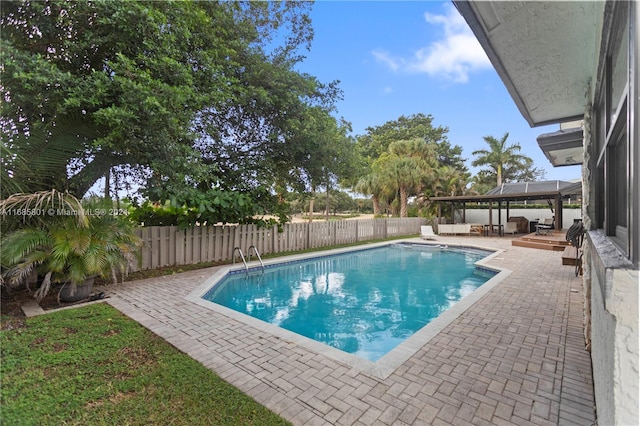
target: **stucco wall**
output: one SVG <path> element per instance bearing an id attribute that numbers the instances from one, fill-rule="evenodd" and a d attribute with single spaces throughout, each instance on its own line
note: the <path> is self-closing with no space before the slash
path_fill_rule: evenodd
<path id="1" fill-rule="evenodd" d="M 639 279 L 638 270 L 628 269 L 613 269 L 611 273 L 612 288 L 605 301 L 605 305 L 616 318 L 614 365 L 614 383 L 616 420 L 618 424 L 627 425 L 638 424 L 639 416 L 639 382 L 638 359 L 639 355 L 638 328 L 638 287 Z"/>
<path id="2" fill-rule="evenodd" d="M 596 403 L 598 422 L 602 425 L 615 425 L 614 390 L 614 367 L 613 350 L 615 343 L 615 318 L 604 309 L 604 299 L 600 289 L 603 283 L 599 282 L 596 264 L 598 259 L 589 256 L 588 261 L 590 265 L 590 274 L 592 278 L 593 290 L 591 294 L 591 324 L 592 363 L 594 386 L 594 392 Z M 602 265 L 598 268 L 602 270 Z"/>
<path id="3" fill-rule="evenodd" d="M 589 231 L 588 242 L 589 246 L 587 261 L 589 265 L 592 286 L 591 293 L 591 319 L 592 359 L 595 397 L 599 425 L 638 425 L 639 411 L 639 382 L 638 359 L 639 355 L 638 322 L 638 289 L 639 277 L 638 272 L 601 231 Z"/>

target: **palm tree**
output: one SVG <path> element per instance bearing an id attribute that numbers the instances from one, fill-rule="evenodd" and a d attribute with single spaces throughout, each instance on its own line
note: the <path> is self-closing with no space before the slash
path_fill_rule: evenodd
<path id="1" fill-rule="evenodd" d="M 458 170 L 448 166 L 443 166 L 436 171 L 435 182 L 433 188 L 435 196 L 450 196 L 463 195 L 467 184 L 466 176 Z"/>
<path id="2" fill-rule="evenodd" d="M 492 136 L 486 136 L 483 138 L 490 148 L 489 150 L 485 149 L 477 150 L 471 154 L 477 157 L 472 163 L 472 166 L 489 166 L 497 174 L 497 186 L 502 185 L 503 169 L 506 167 L 513 166 L 525 161 L 530 158 L 520 154 L 521 146 L 517 143 L 507 146 L 506 144 L 509 134 L 508 132 L 499 140 Z"/>
<path id="3" fill-rule="evenodd" d="M 369 173 L 363 177 L 356 183 L 355 190 L 360 193 L 367 195 L 370 194 L 372 195 L 372 199 L 374 215 L 376 216 L 380 215 L 381 210 L 380 205 L 380 200 L 382 192 L 382 188 L 380 184 L 379 177 L 373 173 Z"/>
<path id="4" fill-rule="evenodd" d="M 390 144 L 387 152 L 374 162 L 373 172 L 380 177 L 383 187 L 389 192 L 398 193 L 400 200 L 400 217 L 408 217 L 408 197 L 421 193 L 423 188 L 428 185 L 433 176 L 435 157 L 433 150 L 424 140 L 415 139 L 406 141 L 397 141 Z"/>
<path id="5" fill-rule="evenodd" d="M 395 156 L 390 155 L 381 157 L 380 165 L 383 172 L 383 179 L 388 189 L 394 189 L 399 193 L 400 201 L 400 217 L 408 217 L 408 198 L 409 194 L 414 192 L 420 181 L 420 172 L 418 162 L 415 158 Z"/>

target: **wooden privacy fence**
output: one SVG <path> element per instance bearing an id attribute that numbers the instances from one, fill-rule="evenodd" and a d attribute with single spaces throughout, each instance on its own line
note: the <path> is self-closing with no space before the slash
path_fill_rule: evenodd
<path id="1" fill-rule="evenodd" d="M 426 220 L 422 218 L 389 218 L 384 219 L 350 220 L 304 223 L 288 223 L 284 225 L 282 234 L 277 231 L 277 227 L 269 228 L 259 228 L 255 225 L 231 225 L 200 227 L 195 227 L 185 230 L 181 230 L 174 226 L 156 226 L 140 228 L 136 231 L 143 243 L 140 264 L 131 265 L 131 271 L 145 270 L 163 267 L 232 260 L 234 249 L 238 247 L 247 255 L 249 247 L 255 246 L 261 255 L 302 250 L 357 242 L 390 237 L 416 234 L 420 233 L 420 226 L 425 224 Z"/>

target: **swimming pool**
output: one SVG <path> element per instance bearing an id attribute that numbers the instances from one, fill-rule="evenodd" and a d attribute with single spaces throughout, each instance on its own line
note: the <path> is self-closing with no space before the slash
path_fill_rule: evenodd
<path id="1" fill-rule="evenodd" d="M 304 255 L 275 260 L 266 265 L 264 274 L 259 266 L 251 268 L 248 276 L 241 265 L 223 268 L 190 295 L 188 299 L 265 331 L 302 345 L 360 369 L 384 376 L 420 348 L 432 337 L 499 281 L 500 268 L 486 268 L 480 259 L 494 252 L 466 247 L 443 247 L 426 244 L 381 244 L 370 244 L 368 249 L 351 249 L 335 250 L 328 254 Z M 451 263 L 446 256 L 457 256 L 458 262 L 453 272 L 448 271 L 449 279 L 453 277 L 463 284 L 457 289 L 446 283 L 432 279 L 434 274 L 426 269 L 429 262 Z M 267 289 L 265 280 L 284 274 L 283 269 L 295 269 L 297 284 L 288 285 L 283 289 Z M 384 281 L 400 281 L 404 287 L 392 291 L 386 290 L 372 280 L 382 277 Z M 417 275 L 419 281 L 400 279 L 398 272 L 392 272 L 397 266 Z M 230 300 L 229 308 L 210 301 L 217 298 Z M 380 257 L 378 250 L 391 248 L 403 255 L 386 252 Z M 348 277 L 357 276 L 361 281 L 357 284 L 349 284 Z M 368 319 L 357 318 L 355 314 L 365 311 L 370 315 Z M 431 303 L 437 294 L 444 302 L 436 306 Z M 393 327 L 384 329 L 382 320 L 389 320 Z M 355 295 L 346 296 L 349 287 L 357 289 Z M 399 305 L 409 308 L 408 314 L 397 310 Z M 375 306 L 378 300 L 389 302 L 388 306 Z M 409 253 L 416 255 L 411 261 L 403 256 Z M 337 271 L 337 264 L 347 267 L 344 271 Z M 393 267 L 381 263 L 382 258 L 388 260 Z M 461 269 L 468 269 L 467 276 L 460 275 Z M 310 329 L 315 336 L 304 337 Z M 255 294 L 244 293 L 245 290 L 256 290 Z M 311 314 L 320 314 L 318 318 L 311 320 Z M 333 254 L 344 254 L 348 256 L 336 258 Z M 291 324 L 290 331 L 280 327 Z M 318 304 L 322 300 L 329 301 L 328 305 Z M 367 338 L 365 331 L 374 331 Z M 434 286 L 427 285 L 433 280 Z M 246 315 L 255 314 L 256 318 Z"/>
<path id="2" fill-rule="evenodd" d="M 451 248 L 410 244 L 391 244 L 385 246 L 299 261 L 267 268 L 229 274 L 202 298 L 371 361 L 376 361 L 470 293 L 494 276 L 496 272 L 477 268 L 474 263 L 491 253 Z"/>

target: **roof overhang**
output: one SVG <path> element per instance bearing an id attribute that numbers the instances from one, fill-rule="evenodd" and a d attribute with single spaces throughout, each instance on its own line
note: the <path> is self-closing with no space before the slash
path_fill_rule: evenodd
<path id="1" fill-rule="evenodd" d="M 582 128 L 576 128 L 572 129 L 566 129 L 551 133 L 541 134 L 537 139 L 538 145 L 554 167 L 576 165 L 582 164 L 583 160 L 583 132 Z"/>
<path id="2" fill-rule="evenodd" d="M 569 121 L 582 118 L 587 108 L 591 79 L 597 68 L 602 21 L 605 1 L 520 2 L 504 1 L 479 1 L 475 2 L 454 0 L 453 2 L 468 24 L 485 51 L 523 116 L 532 127 Z"/>

